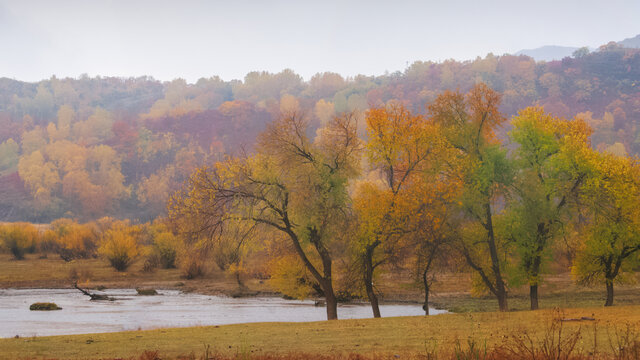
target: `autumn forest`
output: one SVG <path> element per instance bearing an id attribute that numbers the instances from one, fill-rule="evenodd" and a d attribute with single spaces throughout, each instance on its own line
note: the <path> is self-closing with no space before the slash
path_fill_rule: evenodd
<path id="1" fill-rule="evenodd" d="M 306 82 L 289 69 L 279 73 L 249 73 L 243 81 L 225 82 L 213 77 L 189 84 L 180 79 L 165 83 L 148 78 L 54 78 L 36 83 L 27 83 L 5 78 L 0 79 L 0 176 L 0 219 L 7 221 L 25 220 L 44 223 L 64 216 L 86 221 L 106 216 L 146 221 L 165 214 L 167 195 L 176 190 L 196 167 L 214 162 L 230 155 L 253 151 L 255 140 L 267 125 L 278 118 L 282 108 L 295 101 L 308 119 L 310 135 L 338 113 L 358 112 L 358 136 L 364 139 L 366 135 L 365 122 L 361 115 L 369 108 L 380 106 L 394 100 L 416 115 L 426 115 L 428 105 L 445 90 L 469 91 L 474 84 L 481 82 L 501 94 L 500 112 L 508 119 L 526 107 L 537 105 L 557 117 L 582 119 L 594 130 L 590 141 L 595 149 L 622 154 L 637 154 L 640 150 L 638 137 L 640 114 L 638 50 L 622 48 L 612 43 L 590 53 L 586 49 L 560 61 L 537 63 L 527 56 L 491 55 L 468 62 L 446 61 L 442 63 L 416 62 L 401 72 L 372 77 L 360 76 L 346 79 L 335 73 L 319 73 Z M 509 122 L 495 132 L 499 140 L 506 140 L 510 126 Z"/>
<path id="2" fill-rule="evenodd" d="M 237 278 L 239 287 L 251 275 L 270 279 L 273 289 L 293 298 L 324 297 L 328 319 L 337 319 L 337 302 L 357 298 L 370 302 L 374 317 L 380 317 L 377 280 L 384 271 L 409 274 L 420 286 L 427 315 L 431 285 L 437 271 L 468 271 L 472 277 L 472 294 L 492 296 L 501 311 L 509 311 L 509 289 L 526 286 L 532 311 L 539 308 L 539 290 L 552 262 L 565 264 L 575 283 L 596 285 L 606 292 L 606 306 L 614 305 L 614 284 L 632 279 L 640 263 L 640 166 L 636 156 L 640 151 L 640 51 L 610 43 L 593 52 L 583 48 L 560 61 L 536 62 L 528 56 L 488 56 L 471 61 L 415 62 L 403 72 L 346 78 L 334 73 L 319 73 L 306 82 L 292 71 L 248 73 L 242 82 L 203 78 L 192 84 L 180 79 L 163 83 L 150 78 L 54 78 L 34 84 L 0 78 L 0 218 L 6 222 L 51 223 L 44 232 L 30 225 L 3 225 L 5 245 L 18 259 L 33 251 L 53 252 L 66 260 L 104 256 L 117 271 L 125 271 L 135 259 L 144 258 L 145 267 L 182 268 L 187 278 L 199 277 L 208 258 Z"/>

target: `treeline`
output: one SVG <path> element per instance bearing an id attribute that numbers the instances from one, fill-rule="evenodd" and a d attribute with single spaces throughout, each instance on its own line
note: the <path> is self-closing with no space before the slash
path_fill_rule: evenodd
<path id="1" fill-rule="evenodd" d="M 507 311 L 510 288 L 528 284 L 532 309 L 538 309 L 539 287 L 551 261 L 568 261 L 576 283 L 606 285 L 608 307 L 614 303 L 614 283 L 633 277 L 640 264 L 640 167 L 636 158 L 593 149 L 590 142 L 592 131 L 585 119 L 578 117 L 568 120 L 551 114 L 540 107 L 526 107 L 512 117 L 506 140 L 496 136 L 508 121 L 500 111 L 501 95 L 481 82 L 466 93 L 445 91 L 428 104 L 424 115 L 413 112 L 399 101 L 372 108 L 365 112 L 366 142 L 358 136 L 357 117 L 353 112 L 339 113 L 316 131 L 310 112 L 297 102 L 281 108 L 280 116 L 259 136 L 253 153 L 229 157 L 210 166 L 200 167 L 169 203 L 169 222 L 189 245 L 202 249 L 230 249 L 235 263 L 242 264 L 257 251 L 266 251 L 271 263 L 270 274 L 278 290 L 296 297 L 315 292 L 326 298 L 328 319 L 337 319 L 337 303 L 341 297 L 363 294 L 371 303 L 374 316 L 380 316 L 375 280 L 383 271 L 409 270 L 424 288 L 424 307 L 428 314 L 430 287 L 436 270 L 466 268 L 474 274 L 473 292 L 493 294 L 501 311 Z"/>
<path id="2" fill-rule="evenodd" d="M 415 62 L 404 71 L 380 76 L 358 76 L 346 79 L 335 73 L 320 73 L 306 81 L 288 69 L 276 74 L 261 72 L 249 73 L 243 81 L 223 81 L 215 76 L 189 84 L 182 80 L 162 83 L 151 78 L 53 78 L 35 84 L 3 78 L 0 82 L 0 220 L 47 222 L 61 217 L 76 218 L 86 221 L 112 216 L 145 222 L 165 213 L 166 199 L 200 163 L 211 164 L 227 155 L 251 152 L 257 136 L 290 103 L 299 102 L 308 113 L 310 132 L 320 128 L 337 113 L 362 111 L 396 100 L 415 114 L 426 115 L 425 104 L 433 102 L 442 91 L 458 89 L 465 92 L 481 81 L 503 94 L 500 110 L 510 118 L 520 109 L 537 104 L 559 116 L 583 118 L 593 129 L 592 143 L 595 148 L 621 154 L 639 152 L 638 124 L 640 117 L 640 50 L 623 48 L 611 43 L 591 53 L 584 49 L 561 61 L 537 63 L 527 56 L 488 56 L 471 61 Z M 505 141 L 509 125 L 495 135 Z"/>

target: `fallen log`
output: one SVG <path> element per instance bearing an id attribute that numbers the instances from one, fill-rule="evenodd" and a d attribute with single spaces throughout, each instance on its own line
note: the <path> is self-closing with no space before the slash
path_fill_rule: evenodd
<path id="1" fill-rule="evenodd" d="M 107 296 L 108 295 L 98 294 L 93 294 L 88 291 L 81 288 L 77 285 L 77 282 L 75 282 L 74 285 L 75 288 L 80 291 L 85 295 L 90 297 L 90 300 L 95 301 L 113 301 L 113 299 Z"/>

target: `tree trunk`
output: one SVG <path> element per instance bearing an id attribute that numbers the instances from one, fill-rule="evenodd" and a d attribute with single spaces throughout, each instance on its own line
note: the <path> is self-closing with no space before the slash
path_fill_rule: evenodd
<path id="1" fill-rule="evenodd" d="M 326 306 L 327 316 L 327 320 L 334 320 L 338 319 L 337 308 L 337 299 L 334 293 L 334 291 L 330 280 L 329 282 L 324 282 L 322 287 L 325 294 Z"/>
<path id="2" fill-rule="evenodd" d="M 427 277 L 427 269 L 426 268 L 422 275 L 424 288 L 424 301 L 423 310 L 425 311 L 425 315 L 429 315 L 429 290 L 430 292 L 429 283 Z"/>
<path id="3" fill-rule="evenodd" d="M 505 312 L 508 311 L 507 293 L 506 292 L 503 287 L 503 290 L 497 294 L 497 297 L 499 305 L 499 309 L 501 312 Z"/>
<path id="4" fill-rule="evenodd" d="M 606 280 L 607 299 L 604 306 L 612 306 L 614 301 L 614 291 L 613 280 L 607 279 Z"/>
<path id="5" fill-rule="evenodd" d="M 238 271 L 236 271 L 235 276 L 236 276 L 236 280 L 239 288 L 241 289 L 245 289 L 246 287 L 241 278 L 240 272 Z"/>
<path id="6" fill-rule="evenodd" d="M 533 258 L 533 263 L 531 267 L 530 276 L 530 310 L 539 310 L 538 294 L 538 290 L 539 276 L 541 264 L 542 258 L 541 260 L 541 255 L 536 255 L 534 259 Z M 542 253 L 542 249 L 540 246 L 538 249 L 538 253 Z"/>
<path id="7" fill-rule="evenodd" d="M 505 284 L 501 274 L 500 265 L 500 260 L 498 255 L 493 226 L 492 221 L 491 205 L 487 202 L 485 205 L 485 209 L 487 220 L 486 227 L 488 234 L 488 241 L 489 249 L 492 265 L 492 272 L 495 277 L 496 287 L 496 292 L 495 294 L 498 300 L 500 311 L 508 311 L 507 293 Z"/>
<path id="8" fill-rule="evenodd" d="M 363 276 L 366 292 L 372 308 L 374 318 L 380 318 L 381 316 L 379 308 L 379 304 L 377 296 L 375 293 L 372 282 L 373 278 L 373 252 L 376 247 L 368 246 L 365 253 L 364 259 L 364 276 Z"/>
<path id="9" fill-rule="evenodd" d="M 539 308 L 538 299 L 538 285 L 536 284 L 534 285 L 530 285 L 530 306 L 531 310 L 536 310 Z"/>
<path id="10" fill-rule="evenodd" d="M 321 246 L 319 242 L 315 242 L 314 246 L 315 245 L 321 258 L 323 266 L 323 281 L 321 282 L 325 296 L 326 301 L 327 305 L 327 320 L 334 320 L 338 319 L 337 308 L 337 299 L 333 288 L 332 271 L 332 260 L 328 252 L 324 246 Z"/>
<path id="11" fill-rule="evenodd" d="M 334 320 L 338 318 L 337 311 L 337 299 L 334 292 L 332 281 L 332 260 L 330 255 L 326 248 L 319 241 L 317 237 L 317 231 L 313 230 L 311 232 L 310 241 L 315 247 L 322 262 L 322 268 L 323 274 L 321 275 L 313 264 L 309 260 L 301 246 L 297 236 L 290 227 L 288 220 L 284 222 L 288 225 L 286 232 L 290 237 L 296 251 L 306 267 L 311 273 L 322 288 L 324 293 L 327 307 L 327 320 Z"/>

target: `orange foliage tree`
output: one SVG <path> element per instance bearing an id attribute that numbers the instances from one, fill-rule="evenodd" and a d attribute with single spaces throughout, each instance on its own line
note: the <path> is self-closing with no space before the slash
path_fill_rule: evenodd
<path id="1" fill-rule="evenodd" d="M 436 195 L 423 184 L 428 180 L 425 175 L 433 166 L 436 158 L 443 153 L 444 145 L 437 125 L 420 115 L 414 115 L 399 103 L 391 103 L 384 107 L 370 109 L 366 115 L 368 139 L 367 153 L 371 166 L 379 173 L 378 182 L 366 181 L 359 184 L 354 200 L 360 226 L 353 246 L 361 262 L 364 286 L 372 307 L 374 317 L 380 317 L 378 301 L 373 285 L 374 271 L 380 266 L 400 256 L 403 247 L 407 247 L 408 235 L 417 231 L 418 220 L 426 220 L 422 215 L 430 212 L 432 208 L 427 205 Z"/>

